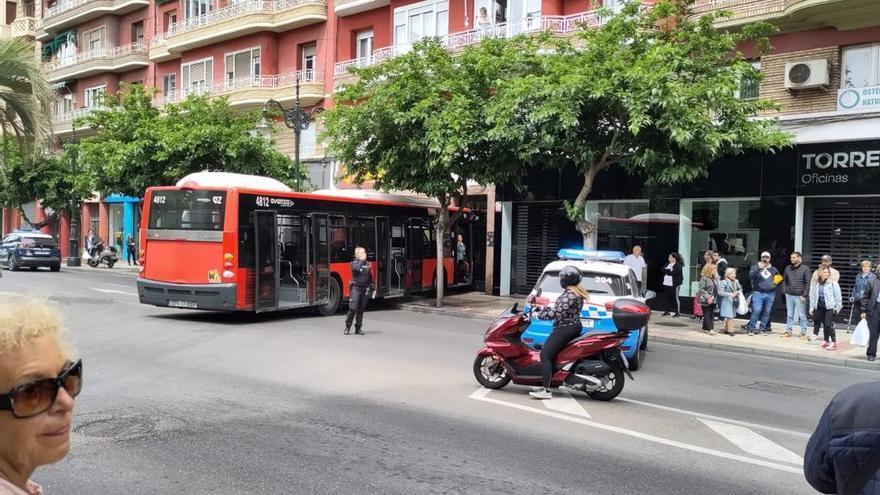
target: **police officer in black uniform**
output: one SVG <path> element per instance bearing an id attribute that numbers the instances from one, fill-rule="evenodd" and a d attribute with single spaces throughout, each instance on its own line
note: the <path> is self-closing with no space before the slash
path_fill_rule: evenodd
<path id="1" fill-rule="evenodd" d="M 350 332 L 352 323 L 356 315 L 355 328 L 355 333 L 359 335 L 364 335 L 362 328 L 363 313 L 366 307 L 367 301 L 374 289 L 374 284 L 370 265 L 367 259 L 366 250 L 362 247 L 355 248 L 355 255 L 356 259 L 351 264 L 351 273 L 349 309 L 346 319 L 344 332 L 347 336 Z"/>

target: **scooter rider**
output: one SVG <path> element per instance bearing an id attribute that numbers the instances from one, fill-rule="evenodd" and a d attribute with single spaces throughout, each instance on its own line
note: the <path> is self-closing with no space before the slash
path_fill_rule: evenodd
<path id="1" fill-rule="evenodd" d="M 554 360 L 557 354 L 572 340 L 582 334 L 582 325 L 580 319 L 581 311 L 584 301 L 589 298 L 588 292 L 579 285 L 582 278 L 580 271 L 574 266 L 566 266 L 559 271 L 559 281 L 564 290 L 552 307 L 541 308 L 535 316 L 541 320 L 554 320 L 553 329 L 541 350 L 542 380 L 542 386 L 532 390 L 529 395 L 536 399 L 551 399 L 552 395 L 549 390 L 552 376 L 554 371 Z"/>
<path id="2" fill-rule="evenodd" d="M 367 260 L 366 250 L 362 247 L 355 248 L 355 255 L 356 259 L 351 263 L 351 273 L 349 309 L 345 323 L 345 334 L 349 335 L 353 320 L 355 320 L 355 333 L 359 335 L 365 335 L 362 329 L 363 315 L 369 296 L 374 290 L 374 284 L 370 264 Z"/>

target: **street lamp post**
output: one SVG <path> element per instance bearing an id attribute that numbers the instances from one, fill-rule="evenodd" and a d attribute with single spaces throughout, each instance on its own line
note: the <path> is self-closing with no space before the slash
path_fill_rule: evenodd
<path id="1" fill-rule="evenodd" d="M 69 255 L 66 261 L 67 266 L 72 267 L 77 267 L 81 265 L 81 260 L 79 254 L 79 212 L 77 207 L 76 192 L 76 186 L 71 189 L 69 228 Z M 78 173 L 77 162 L 78 151 L 76 145 L 77 141 L 76 132 L 76 120 L 72 119 L 72 138 L 70 143 L 74 145 L 71 152 L 71 164 L 74 180 L 75 182 Z"/>
<path id="2" fill-rule="evenodd" d="M 300 163 L 300 142 L 301 132 L 308 129 L 311 121 L 314 116 L 323 109 L 319 108 L 314 108 L 310 110 L 303 110 L 300 99 L 300 80 L 297 74 L 295 89 L 295 97 L 294 106 L 286 109 L 278 102 L 273 99 L 268 100 L 263 107 L 260 128 L 265 130 L 265 134 L 269 135 L 268 128 L 267 113 L 270 107 L 274 107 L 281 112 L 284 123 L 287 127 L 293 130 L 294 136 L 294 156 L 296 179 L 296 190 L 301 192 Z"/>

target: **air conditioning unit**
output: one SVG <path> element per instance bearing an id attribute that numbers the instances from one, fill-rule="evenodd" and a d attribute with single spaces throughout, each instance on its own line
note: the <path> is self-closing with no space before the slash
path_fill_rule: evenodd
<path id="1" fill-rule="evenodd" d="M 786 63 L 785 68 L 785 88 L 789 90 L 795 90 L 817 88 L 826 88 L 829 84 L 829 67 L 827 59 L 815 59 Z"/>

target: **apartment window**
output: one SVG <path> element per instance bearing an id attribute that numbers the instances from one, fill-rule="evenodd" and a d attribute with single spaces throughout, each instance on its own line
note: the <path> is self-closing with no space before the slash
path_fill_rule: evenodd
<path id="1" fill-rule="evenodd" d="M 428 0 L 428 1 L 397 8 L 394 12 L 394 46 L 408 46 L 425 37 L 442 36 L 448 34 L 448 0 Z"/>
<path id="2" fill-rule="evenodd" d="M 620 12 L 624 6 L 625 2 L 624 0 L 603 0 L 603 7 L 607 8 L 611 10 L 616 13 Z"/>
<path id="3" fill-rule="evenodd" d="M 103 85 L 95 87 L 84 89 L 84 106 L 90 108 L 97 106 L 100 102 L 100 98 L 106 90 L 106 85 Z"/>
<path id="4" fill-rule="evenodd" d="M 193 92 L 197 94 L 201 94 L 207 91 L 213 85 L 213 60 L 209 58 L 181 65 L 182 90 L 188 93 Z"/>
<path id="5" fill-rule="evenodd" d="M 225 55 L 225 65 L 226 81 L 229 86 L 236 81 L 243 80 L 252 81 L 253 77 L 260 75 L 260 67 L 261 61 L 260 48 L 253 48 L 233 53 L 229 53 Z"/>
<path id="6" fill-rule="evenodd" d="M 746 76 L 740 80 L 739 88 L 736 93 L 736 97 L 742 99 L 755 99 L 759 97 L 760 89 L 760 80 L 758 77 Z M 753 61 L 751 64 L 754 69 L 760 72 L 761 68 L 761 61 Z"/>
<path id="7" fill-rule="evenodd" d="M 165 21 L 164 26 L 164 30 L 167 32 L 172 24 L 177 22 L 177 11 L 166 12 L 164 18 Z"/>
<path id="8" fill-rule="evenodd" d="M 355 48 L 357 60 L 368 60 L 372 57 L 374 38 L 374 34 L 372 29 L 359 31 L 356 34 L 356 43 Z"/>
<path id="9" fill-rule="evenodd" d="M 139 21 L 132 24 L 132 34 L 131 39 L 133 43 L 143 44 L 144 40 L 144 21 Z"/>
<path id="10" fill-rule="evenodd" d="M 191 19 L 208 13 L 211 9 L 211 0 L 185 0 L 185 19 Z"/>
<path id="11" fill-rule="evenodd" d="M 317 68 L 316 59 L 316 43 L 311 43 L 302 46 L 301 50 L 302 54 L 301 69 L 303 72 L 301 79 L 309 81 L 309 80 L 313 80 L 316 68 Z"/>
<path id="12" fill-rule="evenodd" d="M 63 115 L 68 114 L 74 111 L 74 103 L 72 94 L 66 94 L 60 97 L 56 103 L 56 115 Z"/>
<path id="13" fill-rule="evenodd" d="M 843 50 L 843 58 L 842 85 L 845 88 L 857 88 L 869 86 L 880 86 L 880 44 L 862 46 L 847 48 Z"/>
<path id="14" fill-rule="evenodd" d="M 163 76 L 163 95 L 167 97 L 175 94 L 176 90 L 176 74 L 172 73 L 173 74 L 167 74 Z"/>
<path id="15" fill-rule="evenodd" d="M 85 47 L 88 52 L 91 52 L 104 49 L 105 43 L 105 28 L 104 26 L 88 31 L 84 35 Z"/>

